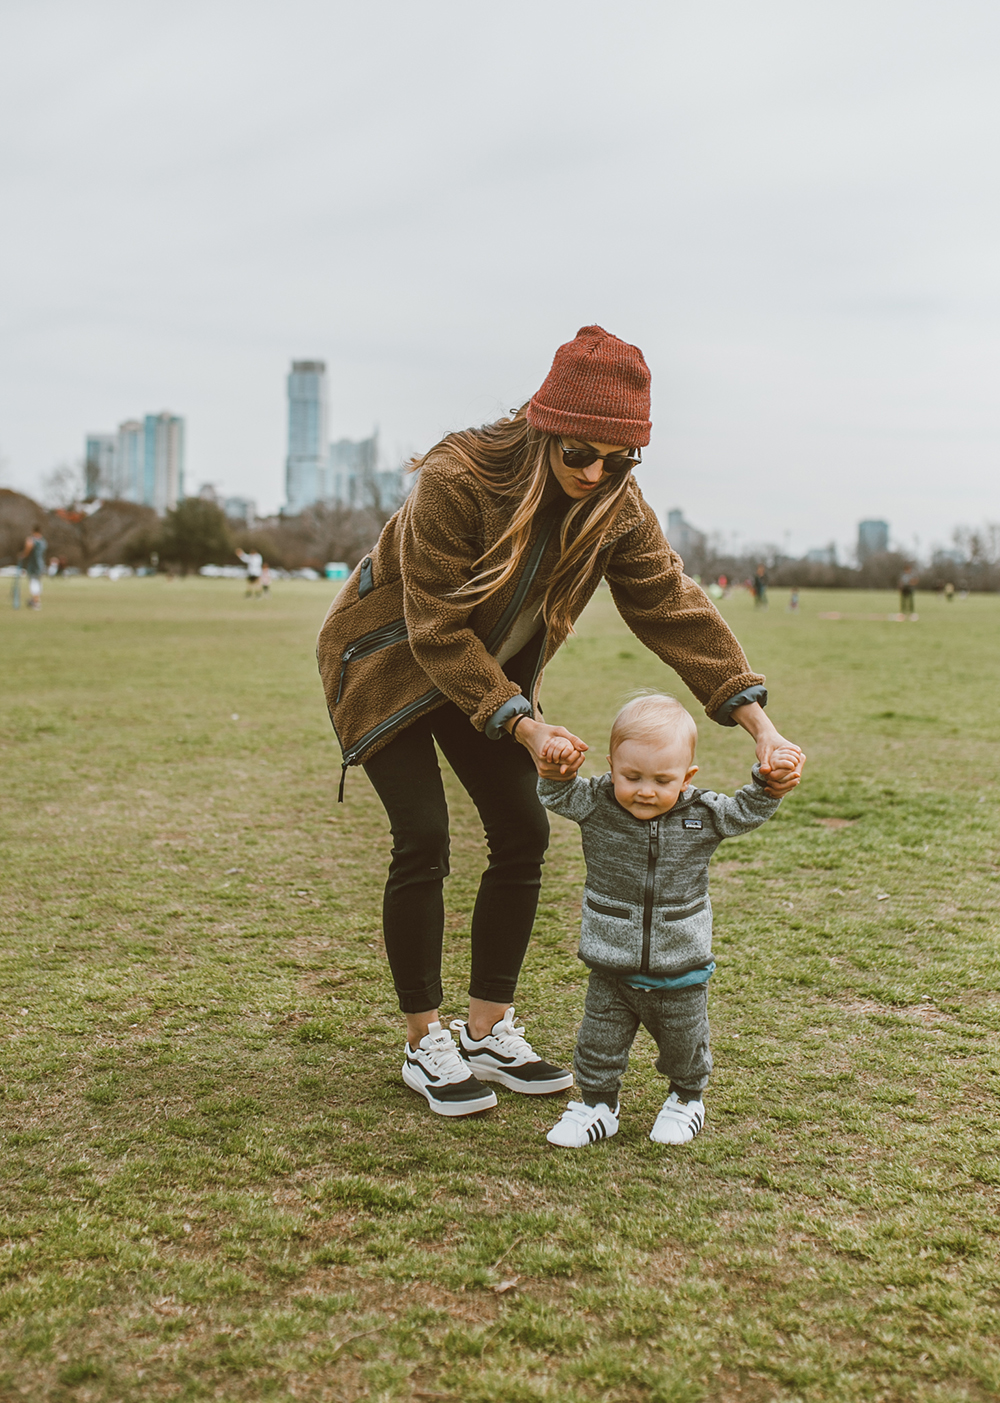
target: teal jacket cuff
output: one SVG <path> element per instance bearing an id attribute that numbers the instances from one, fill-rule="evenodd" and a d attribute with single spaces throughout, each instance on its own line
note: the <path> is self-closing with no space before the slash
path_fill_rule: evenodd
<path id="1" fill-rule="evenodd" d="M 738 724 L 732 717 L 732 712 L 740 706 L 756 702 L 763 708 L 767 706 L 768 694 L 766 686 L 759 684 L 745 689 L 726 701 L 719 709 L 714 718 L 719 724 L 727 726 L 734 726 Z"/>
<path id="2" fill-rule="evenodd" d="M 495 740 L 499 739 L 504 733 L 502 728 L 507 721 L 518 715 L 532 716 L 533 712 L 530 702 L 522 695 L 516 695 L 503 704 L 488 720 L 485 727 L 485 734 L 488 739 Z"/>

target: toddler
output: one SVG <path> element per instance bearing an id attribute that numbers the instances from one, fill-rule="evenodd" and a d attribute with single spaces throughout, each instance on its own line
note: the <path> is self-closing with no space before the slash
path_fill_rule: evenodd
<path id="1" fill-rule="evenodd" d="M 546 1138 L 555 1145 L 578 1148 L 618 1133 L 619 1090 L 639 1024 L 645 1026 L 658 1046 L 657 1070 L 669 1080 L 669 1093 L 649 1135 L 654 1142 L 685 1144 L 701 1130 L 706 1116 L 702 1098 L 712 1065 L 707 1014 L 707 983 L 713 971 L 711 906 L 708 891 L 708 862 L 721 840 L 759 828 L 777 809 L 781 800 L 765 793 L 767 782 L 755 764 L 751 782 L 732 797 L 693 787 L 697 730 L 692 716 L 671 696 L 651 693 L 632 700 L 617 714 L 610 737 L 609 773 L 593 779 L 538 780 L 541 803 L 580 825 L 587 868 L 579 954 L 591 972 L 573 1064 L 583 1101 L 571 1103 Z M 543 758 L 551 762 L 579 760 L 569 741 L 553 737 Z M 773 757 L 795 768 L 799 752 Z"/>

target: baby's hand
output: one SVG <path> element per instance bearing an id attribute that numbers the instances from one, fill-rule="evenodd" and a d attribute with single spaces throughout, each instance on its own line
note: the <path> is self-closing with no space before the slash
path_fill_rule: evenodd
<path id="1" fill-rule="evenodd" d="M 559 766 L 560 775 L 572 777 L 580 767 L 585 756 L 567 737 L 551 736 L 544 742 L 539 757 L 548 764 Z"/>
<path id="2" fill-rule="evenodd" d="M 770 754 L 770 783 L 796 787 L 800 781 L 805 757 L 799 748 L 793 745 L 779 747 Z"/>

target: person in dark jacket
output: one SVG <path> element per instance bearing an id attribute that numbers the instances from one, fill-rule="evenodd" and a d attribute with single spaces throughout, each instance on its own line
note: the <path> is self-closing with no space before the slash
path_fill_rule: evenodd
<path id="1" fill-rule="evenodd" d="M 658 1045 L 657 1071 L 669 1079 L 669 1094 L 649 1135 L 655 1142 L 681 1144 L 693 1139 L 705 1122 L 702 1095 L 712 1067 L 707 1012 L 707 985 L 714 970 L 708 865 L 721 840 L 754 830 L 774 814 L 782 800 L 767 793 L 767 782 L 755 765 L 751 782 L 732 797 L 694 788 L 696 729 L 692 716 L 672 696 L 650 694 L 636 698 L 619 712 L 612 729 L 608 773 L 593 779 L 538 780 L 539 795 L 546 808 L 580 824 L 587 867 L 579 955 L 591 972 L 573 1064 L 583 1100 L 571 1103 L 546 1138 L 558 1146 L 578 1148 L 618 1133 L 620 1085 L 638 1027 L 645 1026 Z M 567 743 L 556 740 L 545 751 L 551 760 L 574 760 Z"/>
<path id="2" fill-rule="evenodd" d="M 382 910 L 385 946 L 407 1031 L 402 1077 L 440 1115 L 464 1115 L 496 1104 L 490 1082 L 530 1095 L 567 1089 L 573 1076 L 537 1056 L 514 1021 L 513 997 L 536 911 L 549 824 L 535 792 L 536 776 L 561 773 L 542 758 L 547 742 L 566 739 L 578 766 L 587 747 L 582 739 L 541 719 L 537 701 L 545 667 L 604 578 L 623 617 L 640 640 L 677 671 L 715 720 L 751 732 L 763 772 L 778 793 L 795 783 L 802 757 L 773 766 L 775 753 L 791 753 L 763 709 L 768 693 L 719 613 L 698 585 L 686 577 L 632 476 L 650 439 L 650 374 L 640 351 L 593 325 L 558 350 L 547 379 L 528 404 L 493 424 L 448 435 L 412 466 L 420 471 L 414 489 L 338 594 L 319 633 L 318 658 L 329 710 L 343 753 L 340 794 L 349 768 L 362 764 L 389 816 L 394 845 Z M 458 1043 L 440 1022 L 444 879 L 449 871 L 448 817 L 435 742 L 478 808 L 490 848 L 472 919 L 468 1022 L 452 1024 Z"/>

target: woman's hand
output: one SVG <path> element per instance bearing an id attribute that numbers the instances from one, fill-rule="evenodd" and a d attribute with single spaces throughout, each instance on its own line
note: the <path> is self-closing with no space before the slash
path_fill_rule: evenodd
<path id="1" fill-rule="evenodd" d="M 756 741 L 756 753 L 761 774 L 769 780 L 766 792 L 773 797 L 783 797 L 799 784 L 806 757 L 799 747 L 782 737 L 758 704 L 754 702 L 735 709 L 732 714 L 737 723 L 750 733 Z"/>
<path id="2" fill-rule="evenodd" d="M 581 739 L 563 727 L 551 726 L 525 716 L 517 725 L 514 738 L 528 749 L 536 766 L 539 776 L 546 779 L 567 780 L 573 778 L 582 763 L 588 747 Z M 515 717 L 509 725 L 514 725 Z"/>

